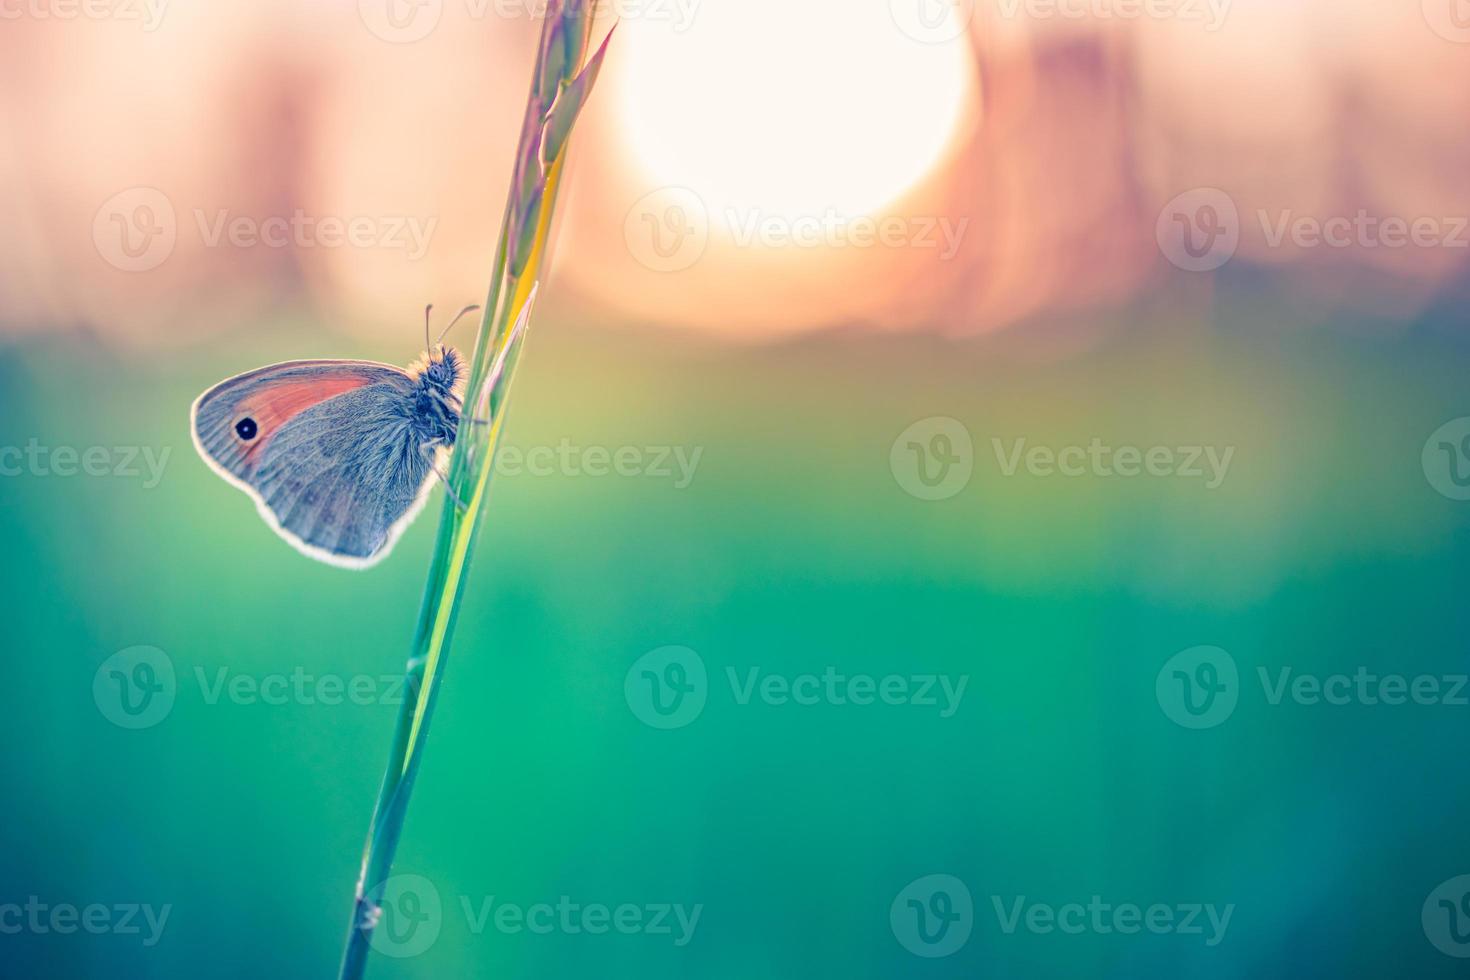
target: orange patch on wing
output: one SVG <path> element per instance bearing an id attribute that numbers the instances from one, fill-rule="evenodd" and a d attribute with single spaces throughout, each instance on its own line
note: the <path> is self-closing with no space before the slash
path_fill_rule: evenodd
<path id="1" fill-rule="evenodd" d="M 245 417 L 252 418 L 257 424 L 259 435 L 244 453 L 246 459 L 253 463 L 264 446 L 279 429 L 298 414 L 333 397 L 368 385 L 372 381 L 366 377 L 333 375 L 312 379 L 285 381 L 241 401 L 236 411 L 236 420 Z"/>

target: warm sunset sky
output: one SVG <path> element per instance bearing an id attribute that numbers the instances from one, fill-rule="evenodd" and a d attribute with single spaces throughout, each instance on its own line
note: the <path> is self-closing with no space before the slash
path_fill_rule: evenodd
<path id="1" fill-rule="evenodd" d="M 1170 227 L 1228 240 L 1228 262 L 1268 267 L 1308 305 L 1365 301 L 1411 312 L 1461 278 L 1470 246 L 1457 217 L 1469 214 L 1470 23 L 1451 0 L 1151 0 L 864 0 L 607 0 L 622 25 L 577 146 L 555 273 L 564 310 L 757 336 L 835 325 L 973 333 L 1055 312 L 1115 305 L 1161 284 L 1193 260 L 1170 254 Z M 138 0 L 101 19 L 63 19 L 41 0 L 7 4 L 0 32 L 0 331 L 17 332 L 84 324 L 123 343 L 153 343 L 245 326 L 303 299 L 342 330 L 397 331 L 430 299 L 450 307 L 483 294 L 537 27 L 521 0 L 338 0 L 307 5 L 280 0 Z"/>

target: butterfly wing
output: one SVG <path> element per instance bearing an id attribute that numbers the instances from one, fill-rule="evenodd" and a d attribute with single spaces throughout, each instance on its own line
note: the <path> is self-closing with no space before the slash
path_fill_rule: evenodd
<path id="1" fill-rule="evenodd" d="M 193 437 L 200 453 L 222 476 L 251 495 L 268 524 L 296 548 L 319 560 L 350 567 L 366 567 L 382 559 L 428 497 L 431 462 L 411 433 L 409 395 L 413 387 L 408 373 L 396 367 L 360 361 L 302 361 L 271 366 L 223 382 L 199 397 L 192 414 Z"/>
<path id="2" fill-rule="evenodd" d="M 252 371 L 221 382 L 198 397 L 191 411 L 191 427 L 198 451 L 230 481 L 248 485 L 263 452 L 283 425 L 305 410 L 344 393 L 380 383 L 388 383 L 407 378 L 406 372 L 394 366 L 363 361 L 310 360 L 281 363 Z"/>

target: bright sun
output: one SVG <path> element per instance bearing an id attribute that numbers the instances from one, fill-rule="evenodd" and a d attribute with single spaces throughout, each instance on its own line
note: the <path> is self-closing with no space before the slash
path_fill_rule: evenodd
<path id="1" fill-rule="evenodd" d="M 846 0 L 661 0 L 636 4 L 638 13 L 619 25 L 622 130 L 635 158 L 659 186 L 687 187 L 699 195 L 714 215 L 734 208 L 787 217 L 872 214 L 923 178 L 942 157 L 976 104 L 970 51 L 963 40 L 931 45 L 907 36 L 890 15 L 890 3 Z"/>

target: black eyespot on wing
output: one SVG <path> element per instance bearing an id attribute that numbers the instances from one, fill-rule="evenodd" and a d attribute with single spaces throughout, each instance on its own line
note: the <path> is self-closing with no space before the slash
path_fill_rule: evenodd
<path id="1" fill-rule="evenodd" d="M 234 427 L 235 432 L 240 439 L 247 442 L 252 440 L 258 435 L 258 426 L 256 422 L 253 418 L 246 417 L 239 420 Z"/>

